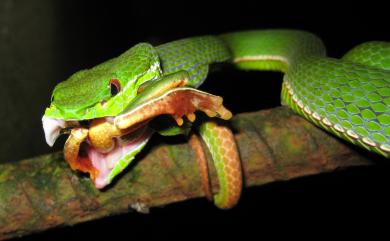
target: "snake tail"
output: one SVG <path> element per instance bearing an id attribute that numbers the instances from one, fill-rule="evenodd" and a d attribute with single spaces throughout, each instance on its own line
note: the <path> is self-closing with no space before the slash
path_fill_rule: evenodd
<path id="1" fill-rule="evenodd" d="M 211 186 L 210 182 L 208 165 L 205 153 L 202 146 L 201 142 L 197 135 L 195 133 L 191 133 L 189 139 L 189 143 L 195 155 L 199 172 L 201 182 L 206 198 L 211 201 L 213 200 L 213 194 L 212 196 Z"/>
<path id="2" fill-rule="evenodd" d="M 222 209 L 227 209 L 236 205 L 240 197 L 242 189 L 242 169 L 238 149 L 233 134 L 229 128 L 214 121 L 208 121 L 200 125 L 200 134 L 209 149 L 216 169 L 219 186 L 219 191 L 213 198 L 216 206 Z"/>

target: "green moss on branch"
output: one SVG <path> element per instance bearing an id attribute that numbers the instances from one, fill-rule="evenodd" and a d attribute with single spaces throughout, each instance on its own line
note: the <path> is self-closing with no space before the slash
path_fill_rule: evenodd
<path id="1" fill-rule="evenodd" d="M 87 177 L 71 171 L 62 157 L 62 153 L 54 153 L 0 166 L 0 239 L 4 239 L 24 235 L 58 226 L 69 225 L 126 212 L 132 209 L 147 211 L 149 207 L 159 206 L 184 200 L 204 196 L 198 173 L 195 158 L 191 149 L 185 141 L 177 143 L 161 143 L 162 138 L 143 152 L 140 159 L 108 189 L 101 191 L 95 189 Z M 359 155 L 355 149 L 320 130 L 284 107 L 237 115 L 231 122 L 238 144 L 242 159 L 246 186 L 254 186 L 282 180 L 287 180 L 297 177 L 331 171 L 345 167 L 371 164 L 368 156 Z M 213 189 L 217 191 L 216 175 L 211 167 Z M 209 162 L 211 157 L 207 152 Z"/>

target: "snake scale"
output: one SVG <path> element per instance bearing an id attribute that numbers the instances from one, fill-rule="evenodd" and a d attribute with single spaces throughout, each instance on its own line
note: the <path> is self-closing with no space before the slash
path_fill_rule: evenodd
<path id="1" fill-rule="evenodd" d="M 327 57 L 324 43 L 316 35 L 303 31 L 274 29 L 236 32 L 213 36 L 192 37 L 166 43 L 155 47 L 147 43 L 137 44 L 121 55 L 90 69 L 77 72 L 67 80 L 58 84 L 53 92 L 52 101 L 43 118 L 43 124 L 48 145 L 52 145 L 57 137 L 64 132 L 71 133 L 64 148 L 65 158 L 73 169 L 89 172 L 96 187 L 101 188 L 109 184 L 134 158 L 143 148 L 154 131 L 164 135 L 188 134 L 188 129 L 197 129 L 208 148 L 215 162 L 220 188 L 214 199 L 217 207 L 230 208 L 236 204 L 241 193 L 242 181 L 239 153 L 232 134 L 227 125 L 214 119 L 231 119 L 231 114 L 222 104 L 222 98 L 199 90 L 213 63 L 233 63 L 239 70 L 280 71 L 284 73 L 281 95 L 282 104 L 288 106 L 295 112 L 324 130 L 355 145 L 388 158 L 390 153 L 390 43 L 378 41 L 367 42 L 356 46 L 339 59 Z M 204 189 L 208 189 L 209 183 L 204 161 L 200 161 Z M 167 126 L 156 120 L 161 114 L 173 117 L 174 122 Z M 195 119 L 195 111 L 205 113 L 209 118 L 202 118 L 199 124 Z M 201 160 L 202 155 L 195 137 L 192 142 Z"/>

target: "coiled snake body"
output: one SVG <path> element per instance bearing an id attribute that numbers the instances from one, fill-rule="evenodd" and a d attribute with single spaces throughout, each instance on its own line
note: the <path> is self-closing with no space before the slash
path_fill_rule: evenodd
<path id="1" fill-rule="evenodd" d="M 388 158 L 390 153 L 390 43 L 377 41 L 364 43 L 352 49 L 341 59 L 327 57 L 322 41 L 313 34 L 301 31 L 289 30 L 259 30 L 224 34 L 219 36 L 206 36 L 189 38 L 171 42 L 154 47 L 145 43 L 138 44 L 120 56 L 88 70 L 78 72 L 55 88 L 51 105 L 46 111 L 43 120 L 47 141 L 51 145 L 62 129 L 72 127 L 72 131 L 65 147 L 65 157 L 74 169 L 89 172 L 96 186 L 103 187 L 125 168 L 146 143 L 151 133 L 145 129 L 151 119 L 160 114 L 170 114 L 182 129 L 187 128 L 181 116 L 186 116 L 189 123 L 195 120 L 194 112 L 198 110 L 205 112 L 208 116 L 229 119 L 232 114 L 223 107 L 221 98 L 196 90 L 207 77 L 210 63 L 229 62 L 244 70 L 260 70 L 281 71 L 285 73 L 281 95 L 282 103 L 289 106 L 297 113 L 321 128 L 353 144 Z M 214 196 L 215 204 L 222 208 L 229 208 L 237 202 L 240 195 L 242 185 L 241 169 L 238 151 L 230 130 L 225 125 L 209 120 L 199 124 L 199 131 L 210 151 L 215 162 L 221 191 Z M 127 142 L 119 141 L 121 137 L 134 133 L 134 128 L 138 134 L 133 140 L 131 149 Z M 79 154 L 81 143 L 88 143 L 88 159 L 81 158 Z M 82 120 L 91 120 L 92 124 L 87 129 L 75 123 Z M 178 134 L 176 127 L 156 131 L 163 133 Z M 110 156 L 119 150 L 124 153 L 113 161 Z M 207 174 L 202 173 L 206 191 L 208 185 Z M 199 142 L 192 138 L 192 143 L 199 146 Z"/>

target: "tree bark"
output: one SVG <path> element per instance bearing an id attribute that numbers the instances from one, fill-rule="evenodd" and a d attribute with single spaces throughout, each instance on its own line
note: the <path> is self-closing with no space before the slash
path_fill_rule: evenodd
<path id="1" fill-rule="evenodd" d="M 87 176 L 71 171 L 67 163 L 63 160 L 62 153 L 54 153 L 0 166 L 0 240 L 24 235 L 58 226 L 70 225 L 111 215 L 128 212 L 130 208 L 142 212 L 147 212 L 148 208 L 204 196 L 193 151 L 184 138 L 174 137 L 156 137 L 122 176 L 118 178 L 107 190 L 99 191 L 93 186 Z M 231 125 L 237 141 L 242 161 L 245 186 L 247 187 L 330 171 L 351 166 L 370 165 L 373 159 L 381 158 L 362 151 L 332 136 L 317 128 L 285 107 L 279 107 L 273 109 L 240 114 L 233 118 Z M 218 189 L 214 168 L 209 154 L 206 150 L 210 168 L 212 184 L 215 193 Z"/>

